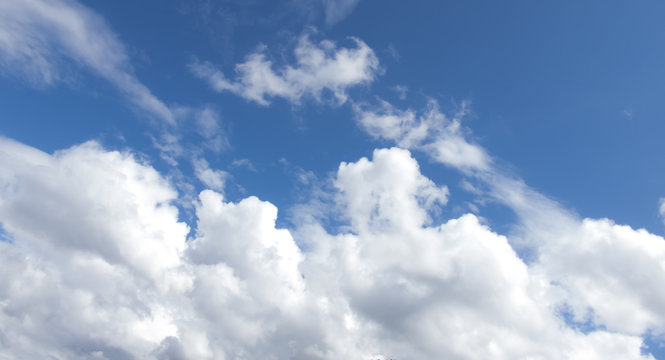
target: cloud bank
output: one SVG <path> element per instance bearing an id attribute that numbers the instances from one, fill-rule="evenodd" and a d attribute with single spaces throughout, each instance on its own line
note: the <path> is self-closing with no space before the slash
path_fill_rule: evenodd
<path id="1" fill-rule="evenodd" d="M 0 218 L 10 241 L 1 243 L 0 328 L 1 356 L 20 358 L 116 359 L 121 358 L 172 359 L 290 358 L 297 359 L 414 359 L 437 357 L 456 359 L 516 358 L 573 359 L 650 359 L 640 351 L 644 331 L 663 331 L 663 268 L 665 249 L 663 238 L 604 220 L 584 220 L 565 237 L 542 246 L 537 261 L 526 264 L 511 247 L 510 239 L 492 231 L 471 213 L 434 224 L 430 215 L 446 204 L 450 191 L 425 177 L 409 151 L 397 148 L 375 150 L 372 157 L 341 163 L 333 180 L 333 205 L 349 225 L 332 234 L 312 218 L 291 230 L 276 228 L 277 207 L 251 196 L 233 204 L 217 191 L 203 190 L 196 203 L 196 229 L 188 240 L 189 226 L 179 221 L 177 209 L 171 204 L 180 196 L 163 176 L 128 152 L 107 151 L 92 141 L 51 155 L 4 138 L 0 142 Z M 575 321 L 590 321 L 606 327 L 582 331 L 563 314 L 572 312 Z"/>
<path id="2" fill-rule="evenodd" d="M 661 237 L 653 235 L 642 229 L 638 230 L 616 224 L 610 219 L 581 219 L 552 200 L 532 189 L 519 178 L 508 174 L 496 165 L 482 147 L 470 139 L 470 133 L 464 130 L 460 123 L 465 111 L 456 113 L 452 118 L 441 113 L 436 102 L 431 101 L 419 117 L 414 110 L 400 110 L 382 100 L 377 107 L 358 106 L 354 108 L 359 124 L 372 136 L 391 140 L 403 147 L 422 151 L 433 160 L 460 170 L 480 186 L 473 189 L 476 194 L 490 198 L 511 208 L 519 218 L 515 230 L 511 235 L 511 245 L 531 252 L 529 267 L 536 273 L 544 274 L 560 293 L 558 308 L 572 315 L 572 323 L 636 335 L 652 332 L 663 335 L 665 324 L 661 315 L 665 309 L 662 305 L 665 293 L 658 290 L 665 279 L 664 257 L 665 243 Z"/>

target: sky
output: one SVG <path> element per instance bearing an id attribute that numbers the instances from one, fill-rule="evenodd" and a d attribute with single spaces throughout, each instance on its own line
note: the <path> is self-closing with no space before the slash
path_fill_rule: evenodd
<path id="1" fill-rule="evenodd" d="M 466 1 L 418 2 L 355 0 L 148 0 L 144 1 L 0 0 L 0 333 L 0 359 L 174 359 L 665 359 L 665 169 L 662 165 L 665 104 L 665 24 L 661 19 L 665 4 L 655 1 Z"/>

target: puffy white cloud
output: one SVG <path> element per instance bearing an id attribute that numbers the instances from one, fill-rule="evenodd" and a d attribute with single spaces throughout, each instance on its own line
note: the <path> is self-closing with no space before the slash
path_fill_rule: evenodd
<path id="1" fill-rule="evenodd" d="M 235 65 L 236 80 L 230 80 L 209 62 L 193 62 L 190 66 L 191 71 L 197 76 L 207 81 L 218 92 L 228 91 L 263 105 L 270 104 L 267 98 L 281 97 L 297 104 L 304 96 L 311 96 L 320 100 L 325 90 L 331 92 L 338 102 L 343 103 L 347 100 L 346 89 L 355 85 L 370 83 L 376 76 L 379 69 L 379 62 L 372 49 L 359 39 L 352 38 L 355 48 L 339 48 L 334 42 L 327 40 L 316 43 L 311 42 L 308 36 L 303 36 L 294 51 L 296 62 L 295 66 L 288 65 L 274 71 L 272 62 L 267 57 L 263 47 L 248 56 L 245 62 Z"/>
<path id="2" fill-rule="evenodd" d="M 105 150 L 91 142 L 50 155 L 4 138 L 0 142 L 0 220 L 13 242 L 0 242 L 0 356 L 15 358 L 59 357 L 64 358 L 228 359 L 232 358 L 299 359 L 379 358 L 414 359 L 439 356 L 454 359 L 570 358 L 575 359 L 649 359 L 640 353 L 642 329 L 662 324 L 660 297 L 649 304 L 626 304 L 606 290 L 617 284 L 617 291 L 638 294 L 662 282 L 660 278 L 636 280 L 640 274 L 655 274 L 662 261 L 662 239 L 603 221 L 590 221 L 567 241 L 547 245 L 553 247 L 534 264 L 523 263 L 504 236 L 494 233 L 472 214 L 433 225 L 430 215 L 447 202 L 448 190 L 425 177 L 408 151 L 396 148 L 376 150 L 371 158 L 341 164 L 333 182 L 337 191 L 324 215 L 335 216 L 339 210 L 349 225 L 332 234 L 311 218 L 293 232 L 276 228 L 277 208 L 252 196 L 233 204 L 212 189 L 201 192 L 196 207 L 196 232 L 187 240 L 188 227 L 180 221 L 173 203 L 178 195 L 160 174 L 128 153 Z M 586 303 L 601 310 L 594 313 L 612 331 L 596 330 L 583 333 L 568 325 L 557 311 L 563 302 L 577 308 L 568 298 L 584 300 L 579 307 L 583 317 Z M 587 260 L 587 249 L 567 249 L 580 238 L 603 255 Z M 632 253 L 641 263 L 640 268 L 630 268 L 619 253 Z M 628 310 L 641 306 L 649 310 L 622 324 Z M 626 283 L 612 281 L 621 274 L 631 274 Z M 603 301 L 619 312 L 602 311 Z M 558 259 L 568 257 L 570 265 Z"/>
<path id="3" fill-rule="evenodd" d="M 589 321 L 594 324 L 604 326 L 610 330 L 633 334 L 643 334 L 650 330 L 658 334 L 665 334 L 665 290 L 662 285 L 665 284 L 665 238 L 648 233 L 645 229 L 635 230 L 627 226 L 618 225 L 607 219 L 584 219 L 579 226 L 569 229 L 539 248 L 538 266 L 543 268 L 550 278 L 562 284 L 568 293 L 565 300 L 574 312 L 575 320 L 581 322 Z"/>
<path id="4" fill-rule="evenodd" d="M 269 358 L 284 336 L 277 331 L 296 322 L 297 305 L 303 301 L 304 283 L 298 268 L 302 256 L 288 231 L 275 229 L 276 207 L 250 197 L 236 205 L 224 202 L 221 194 L 209 191 L 202 192 L 197 210 L 198 225 L 195 238 L 187 242 L 188 227 L 178 220 L 177 210 L 172 204 L 177 195 L 168 182 L 152 168 L 139 162 L 130 154 L 104 150 L 94 143 L 88 143 L 50 155 L 7 139 L 0 139 L 0 216 L 3 226 L 14 242 L 0 242 L 0 341 L 3 345 L 0 356 L 35 358 L 52 356 L 76 359 L 99 358 L 168 358 L 213 359 L 242 356 Z"/>
<path id="5" fill-rule="evenodd" d="M 585 334 L 567 326 L 558 309 L 562 289 L 551 281 L 541 268 L 532 269 L 519 258 L 505 237 L 492 232 L 473 215 L 468 214 L 440 225 L 427 225 L 426 214 L 437 205 L 417 200 L 431 196 L 433 189 L 419 171 L 417 164 L 407 151 L 398 149 L 375 150 L 373 159 L 341 164 L 334 183 L 341 192 L 339 200 L 350 219 L 349 231 L 331 236 L 316 222 L 304 226 L 297 234 L 309 248 L 303 268 L 314 291 L 323 293 L 327 311 L 345 320 L 346 331 L 363 337 L 366 342 L 355 342 L 359 351 L 383 355 L 387 358 L 406 359 L 441 357 L 454 359 L 567 358 L 579 359 L 628 358 L 649 358 L 640 354 L 641 339 L 635 336 L 598 330 Z M 337 303 L 336 313 L 330 309 Z"/>
<path id="6" fill-rule="evenodd" d="M 448 187 L 438 187 L 430 180 L 421 175 L 418 171 L 419 167 L 408 151 L 395 148 L 378 150 L 374 152 L 373 161 L 363 158 L 354 164 L 341 163 L 335 185 L 343 192 L 346 214 L 356 228 L 365 226 L 387 228 L 413 226 L 420 226 L 428 222 L 428 215 L 426 211 L 436 205 L 446 204 L 448 195 Z"/>
<path id="7" fill-rule="evenodd" d="M 288 230 L 274 228 L 278 210 L 274 205 L 261 201 L 255 197 L 248 197 L 237 204 L 225 203 L 221 194 L 210 191 L 205 191 L 200 194 L 201 203 L 197 210 L 197 236 L 191 243 L 187 254 L 194 264 L 212 265 L 223 263 L 230 267 L 235 275 L 246 282 L 245 286 L 251 291 L 256 293 L 255 298 L 270 302 L 276 302 L 276 306 L 296 305 L 302 300 L 304 285 L 298 267 L 302 256 Z"/>
<path id="8" fill-rule="evenodd" d="M 56 254 L 61 249 L 84 252 L 95 252 L 107 262 L 126 265 L 150 277 L 156 277 L 179 263 L 180 253 L 185 250 L 181 239 L 187 232 L 187 226 L 177 222 L 177 210 L 168 204 L 178 196 L 154 169 L 141 165 L 130 155 L 117 152 L 105 152 L 96 144 L 91 142 L 57 153 L 52 156 L 7 139 L 0 139 L 0 162 L 4 170 L 0 176 L 2 196 L 0 203 L 0 217 L 6 230 L 21 239 L 21 242 L 40 252 Z"/>
<path id="9" fill-rule="evenodd" d="M 408 87 L 403 85 L 397 85 L 390 88 L 393 90 L 397 93 L 400 100 L 405 100 L 407 96 L 408 91 Z"/>
<path id="10" fill-rule="evenodd" d="M 0 216 L 4 228 L 12 235 L 13 243 L 1 243 L 2 283 L 0 291 L 0 330 L 3 353 L 12 358 L 56 357 L 77 359 L 92 358 L 116 358 L 146 355 L 163 336 L 175 336 L 177 329 L 171 321 L 169 311 L 162 297 L 187 287 L 187 279 L 179 273 L 188 227 L 177 221 L 177 209 L 169 204 L 178 195 L 155 170 L 138 162 L 130 154 L 104 151 L 96 143 L 88 143 L 51 155 L 6 139 L 0 139 L 0 163 L 3 169 L 0 179 Z"/>
<path id="11" fill-rule="evenodd" d="M 1 0 L 0 5 L 0 70 L 6 74 L 20 74 L 33 83 L 51 85 L 67 76 L 62 70 L 68 62 L 87 68 L 116 86 L 131 101 L 142 110 L 168 123 L 173 124 L 173 115 L 167 106 L 154 96 L 149 89 L 134 76 L 124 47 L 101 17 L 85 7 L 71 0 L 27 0 L 23 1 Z"/>
<path id="12" fill-rule="evenodd" d="M 460 169 L 476 183 L 472 188 L 474 195 L 493 199 L 507 206 L 517 214 L 518 221 L 510 235 L 511 245 L 523 252 L 521 256 L 529 261 L 533 272 L 556 284 L 557 294 L 550 299 L 556 308 L 573 313 L 573 321 L 631 335 L 650 333 L 664 334 L 665 319 L 661 316 L 664 293 L 660 291 L 665 281 L 665 240 L 644 230 L 635 230 L 627 226 L 616 225 L 611 220 L 582 219 L 553 200 L 529 187 L 520 178 L 509 175 L 494 164 L 483 149 L 467 140 L 458 120 L 448 120 L 432 102 L 422 116 L 417 116 L 415 111 L 398 109 L 383 101 L 378 110 L 369 110 L 357 105 L 355 109 L 360 123 L 368 133 L 376 137 L 391 140 L 401 146 L 425 152 L 434 160 Z M 470 152 L 447 152 L 451 148 L 474 150 Z M 484 154 L 481 158 L 468 154 Z"/>

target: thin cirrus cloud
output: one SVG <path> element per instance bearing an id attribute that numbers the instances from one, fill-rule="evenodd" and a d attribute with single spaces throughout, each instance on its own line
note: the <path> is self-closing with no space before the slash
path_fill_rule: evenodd
<path id="1" fill-rule="evenodd" d="M 347 88 L 372 82 L 380 71 L 379 62 L 373 50 L 361 40 L 352 37 L 355 47 L 341 48 L 332 41 L 324 40 L 318 43 L 312 42 L 308 36 L 302 36 L 294 51 L 296 63 L 293 67 L 289 65 L 276 69 L 267 57 L 264 47 L 246 57 L 246 61 L 235 66 L 235 79 L 230 79 L 208 62 L 195 61 L 188 66 L 193 74 L 209 83 L 216 92 L 230 92 L 261 105 L 269 105 L 269 98 L 283 98 L 294 103 L 299 103 L 302 98 L 308 96 L 320 100 L 325 91 L 330 92 L 339 103 L 344 103 L 347 99 Z"/>
<path id="2" fill-rule="evenodd" d="M 220 125 L 221 121 L 219 113 L 210 106 L 193 107 L 189 106 L 167 106 L 135 77 L 125 47 L 102 18 L 91 10 L 73 1 L 65 0 L 46 1 L 40 0 L 21 1 L 0 1 L 0 72 L 18 76 L 37 86 L 48 86 L 67 79 L 69 75 L 67 68 L 72 63 L 99 76 L 115 86 L 127 100 L 151 117 L 161 120 L 157 125 L 161 133 L 153 138 L 153 143 L 162 153 L 162 157 L 174 166 L 178 164 L 177 159 L 199 149 L 187 149 L 180 139 L 184 129 L 194 128 L 202 140 L 196 146 L 209 151 L 218 152 L 228 149 L 230 143 Z"/>
<path id="3" fill-rule="evenodd" d="M 123 45 L 100 16 L 78 3 L 67 0 L 57 0 L 53 1 L 33 0 L 18 1 L 4 0 L 0 2 L 0 68 L 6 74 L 18 74 L 32 83 L 39 86 L 50 85 L 62 80 L 68 75 L 63 70 L 65 63 L 70 62 L 87 69 L 108 81 L 121 91 L 133 104 L 147 113 L 171 125 L 175 123 L 174 117 L 169 108 L 152 94 L 150 90 L 133 75 L 128 56 Z"/>
<path id="4" fill-rule="evenodd" d="M 372 157 L 341 164 L 332 181 L 334 208 L 341 209 L 343 216 L 351 220 L 349 229 L 330 234 L 317 221 L 303 223 L 293 232 L 275 227 L 277 208 L 252 196 L 233 204 L 212 189 L 200 192 L 196 207 L 196 232 L 187 240 L 188 226 L 178 220 L 178 210 L 169 204 L 179 196 L 165 178 L 127 152 L 108 151 L 91 142 L 50 154 L 6 139 L 0 139 L 1 191 L 0 213 L 5 229 L 13 235 L 13 243 L 2 242 L 2 308 L 0 326 L 3 336 L 2 356 L 25 358 L 52 356 L 71 358 L 217 359 L 233 357 L 319 359 L 356 358 L 360 359 L 444 357 L 454 359 L 519 358 L 650 359 L 640 353 L 641 338 L 633 334 L 597 329 L 584 333 L 566 325 L 555 309 L 563 293 L 541 268 L 523 263 L 511 247 L 507 238 L 493 232 L 471 214 L 429 226 L 431 212 L 447 203 L 448 191 L 425 177 L 408 150 L 396 148 L 375 150 Z M 295 242 L 306 245 L 303 251 Z"/>

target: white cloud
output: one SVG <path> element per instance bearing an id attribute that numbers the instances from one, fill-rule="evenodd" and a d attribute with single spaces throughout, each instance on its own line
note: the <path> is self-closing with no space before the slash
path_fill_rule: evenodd
<path id="1" fill-rule="evenodd" d="M 659 201 L 659 213 L 665 224 L 665 198 L 661 198 Z"/>
<path id="2" fill-rule="evenodd" d="M 162 358 L 179 355 L 191 359 L 217 359 L 244 355 L 253 358 L 264 358 L 289 352 L 288 341 L 281 345 L 281 333 L 275 330 L 288 326 L 298 329 L 295 305 L 302 301 L 304 286 L 298 267 L 302 255 L 287 231 L 275 229 L 276 207 L 251 197 L 236 204 L 224 203 L 222 195 L 209 190 L 201 193 L 197 210 L 198 225 L 195 238 L 187 242 L 188 226 L 178 221 L 177 209 L 170 203 L 176 200 L 176 193 L 164 178 L 150 167 L 139 163 L 131 154 L 104 151 L 96 143 L 88 143 L 50 155 L 6 139 L 0 139 L 0 216 L 3 228 L 15 239 L 13 243 L 0 242 L 0 340 L 3 344 L 0 355 L 12 358 L 45 358 L 50 356 L 75 359 L 100 358 Z"/>
<path id="3" fill-rule="evenodd" d="M 610 330 L 639 335 L 651 330 L 660 335 L 665 334 L 665 291 L 662 285 L 665 284 L 665 239 L 642 230 L 635 230 L 627 226 L 620 226 L 607 219 L 584 219 L 581 224 L 542 246 L 539 252 L 538 266 L 543 268 L 552 279 L 562 284 L 569 293 L 566 300 L 573 310 L 577 321 L 584 322 L 588 320 L 595 324 L 604 326 Z"/>
<path id="4" fill-rule="evenodd" d="M 482 147 L 468 140 L 461 123 L 461 119 L 464 114 L 464 109 L 456 114 L 453 118 L 449 118 L 439 110 L 438 103 L 434 100 L 430 100 L 427 108 L 419 114 L 412 109 L 402 110 L 398 109 L 388 102 L 380 100 L 380 106 L 370 109 L 365 105 L 354 105 L 354 110 L 361 126 L 373 137 L 391 140 L 401 147 L 420 150 L 424 151 L 437 161 L 464 171 L 486 171 L 490 169 L 491 159 Z"/>
<path id="5" fill-rule="evenodd" d="M 504 236 L 498 235 L 470 214 L 433 225 L 430 215 L 447 202 L 448 190 L 425 177 L 408 151 L 396 148 L 376 150 L 371 158 L 341 164 L 333 181 L 336 191 L 333 204 L 322 213 L 333 217 L 339 210 L 350 224 L 340 232 L 331 234 L 313 219 L 302 223 L 295 232 L 276 228 L 277 208 L 252 196 L 233 204 L 212 189 L 201 192 L 196 207 L 196 232 L 186 241 L 187 228 L 171 203 L 179 196 L 161 175 L 128 153 L 108 151 L 91 142 L 50 155 L 7 139 L 0 139 L 0 218 L 13 243 L 0 242 L 0 356 L 15 358 L 84 358 L 207 359 L 231 358 L 358 359 L 394 358 L 401 359 L 443 357 L 454 359 L 568 358 L 573 359 L 649 359 L 640 354 L 641 330 L 663 325 L 661 298 L 641 297 L 647 287 L 660 295 L 660 277 L 638 279 L 639 274 L 658 274 L 663 252 L 662 238 L 602 221 L 585 222 L 579 232 L 561 242 L 548 244 L 550 257 L 530 265 L 521 261 Z M 615 331 L 596 330 L 584 334 L 567 325 L 556 308 L 567 299 L 583 299 L 580 309 L 589 304 L 601 310 L 604 305 L 618 312 L 595 311 L 597 317 Z M 655 299 L 651 304 L 626 303 L 615 293 L 624 292 L 642 300 Z M 626 283 L 614 281 L 622 274 L 628 274 Z M 640 266 L 625 261 L 627 252 Z M 582 241 L 588 248 L 569 248 Z M 588 249 L 600 249 L 600 255 L 589 254 Z M 631 308 L 635 317 L 623 321 Z"/>
<path id="6" fill-rule="evenodd" d="M 67 0 L 24 0 L 20 1 L 2 0 L 0 4 L 0 70 L 6 74 L 20 74 L 34 84 L 50 85 L 61 80 L 68 75 L 64 70 L 69 62 L 88 69 L 117 87 L 134 104 L 151 115 L 170 124 L 174 122 L 173 116 L 169 108 L 153 95 L 133 74 L 125 48 L 101 17 L 85 7 L 73 1 Z"/>
<path id="7" fill-rule="evenodd" d="M 178 195 L 155 170 L 139 163 L 130 154 L 104 151 L 96 143 L 88 143 L 50 155 L 3 138 L 0 142 L 0 161 L 3 171 L 0 175 L 0 216 L 3 226 L 14 238 L 15 242 L 1 244 L 0 329 L 3 353 L 11 358 L 42 358 L 53 357 L 77 359 L 92 358 L 95 353 L 103 353 L 103 358 L 142 354 L 152 349 L 154 341 L 177 334 L 161 297 L 186 287 L 186 280 L 178 271 L 185 248 L 184 237 L 188 231 L 187 225 L 177 222 L 177 209 L 169 204 Z"/>
<path id="8" fill-rule="evenodd" d="M 659 290 L 665 282 L 665 239 L 648 232 L 614 224 L 611 220 L 582 219 L 553 200 L 529 187 L 520 178 L 508 175 L 497 167 L 482 148 L 468 141 L 460 128 L 459 119 L 448 120 L 432 102 L 421 117 L 415 111 L 398 109 L 383 101 L 378 111 L 370 111 L 356 105 L 359 121 L 368 133 L 376 137 L 392 140 L 400 146 L 423 151 L 434 160 L 459 169 L 483 186 L 473 188 L 477 196 L 493 199 L 511 208 L 519 218 L 510 236 L 510 241 L 532 265 L 534 272 L 543 274 L 547 280 L 556 283 L 559 290 L 566 294 L 556 296 L 556 306 L 570 309 L 576 321 L 632 335 L 640 335 L 648 332 L 665 333 L 665 319 L 660 315 L 665 294 Z M 447 151 L 447 149 L 474 149 L 469 151 Z M 484 154 L 480 158 L 469 154 Z"/>
<path id="9" fill-rule="evenodd" d="M 432 187 L 416 185 L 429 182 L 419 171 L 417 163 L 404 149 L 375 150 L 373 159 L 341 164 L 334 183 L 341 192 L 340 203 L 351 220 L 348 232 L 330 235 L 316 222 L 303 225 L 296 234 L 310 250 L 302 267 L 312 291 L 324 293 L 328 317 L 353 318 L 352 325 L 341 332 L 365 340 L 356 342 L 359 351 L 383 355 L 387 358 L 441 358 L 460 359 L 569 358 L 574 359 L 649 358 L 640 354 L 641 338 L 634 336 L 597 330 L 584 334 L 567 326 L 557 309 L 561 288 L 550 281 L 540 268 L 532 269 L 517 256 L 506 238 L 492 232 L 473 215 L 468 214 L 440 225 L 427 225 L 427 212 L 434 208 L 416 199 L 429 197 Z"/>
<path id="10" fill-rule="evenodd" d="M 347 98 L 346 89 L 352 86 L 369 83 L 374 80 L 379 70 L 379 62 L 372 49 L 359 39 L 352 38 L 355 48 L 338 48 L 334 42 L 327 40 L 312 44 L 308 36 L 303 36 L 295 49 L 296 66 L 288 65 L 273 71 L 273 63 L 267 58 L 264 48 L 248 56 L 246 62 L 235 65 L 236 80 L 230 80 L 209 62 L 195 62 L 190 65 L 190 70 L 197 76 L 207 81 L 218 92 L 229 91 L 249 100 L 265 105 L 269 104 L 268 98 L 280 97 L 298 104 L 302 97 L 311 96 L 319 100 L 326 91 L 331 92 L 338 102 L 343 103 Z"/>

